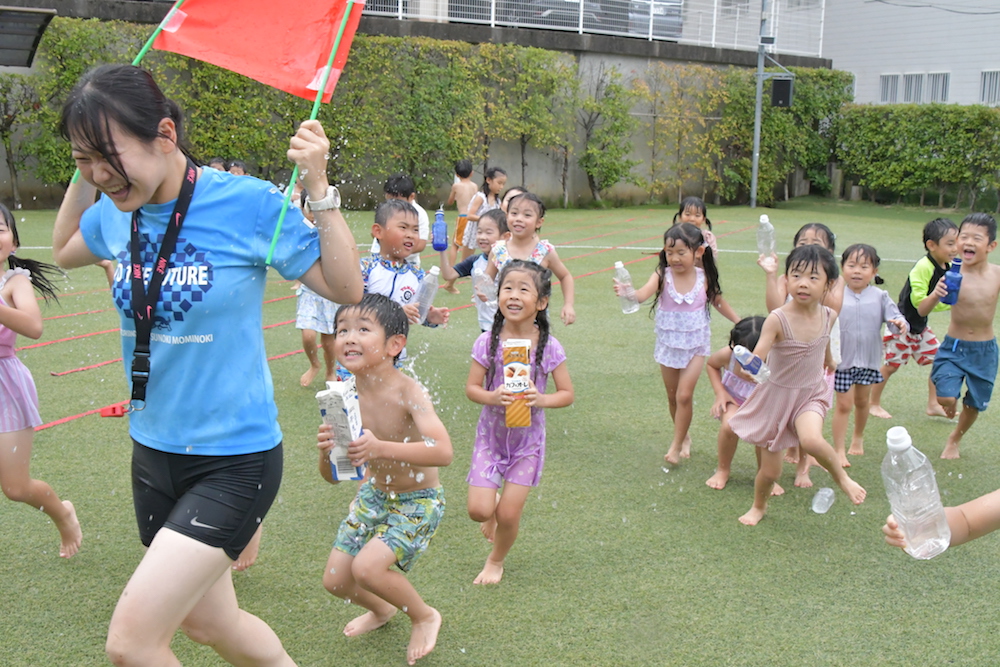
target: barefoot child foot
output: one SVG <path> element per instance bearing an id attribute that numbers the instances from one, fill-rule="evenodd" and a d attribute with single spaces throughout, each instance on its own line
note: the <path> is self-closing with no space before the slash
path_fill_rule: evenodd
<path id="1" fill-rule="evenodd" d="M 765 514 L 765 510 L 754 507 L 749 511 L 740 517 L 739 520 L 742 524 L 750 526 L 756 526 Z"/>
<path id="2" fill-rule="evenodd" d="M 65 558 L 69 558 L 77 553 L 82 542 L 82 531 L 73 505 L 69 500 L 61 502 L 69 514 L 62 521 L 56 522 L 61 536 L 60 557 Z"/>
<path id="3" fill-rule="evenodd" d="M 689 433 L 684 439 L 681 446 L 680 455 L 681 458 L 690 458 L 691 446 L 691 438 Z"/>
<path id="4" fill-rule="evenodd" d="M 317 362 L 317 365 L 311 365 L 309 369 L 305 372 L 304 372 L 300 378 L 300 386 L 305 387 L 309 387 L 319 372 L 320 368 Z"/>
<path id="5" fill-rule="evenodd" d="M 343 631 L 344 635 L 350 637 L 359 636 L 368 633 L 385 625 L 398 611 L 394 609 L 388 614 L 383 616 L 371 611 L 355 618 L 346 625 Z"/>
<path id="6" fill-rule="evenodd" d="M 860 505 L 864 500 L 866 496 L 866 490 L 844 473 L 842 478 L 837 480 L 838 485 L 848 497 L 853 504 Z"/>
<path id="7" fill-rule="evenodd" d="M 672 465 L 678 465 L 680 458 L 680 452 L 672 446 L 664 457 L 666 462 Z"/>
<path id="8" fill-rule="evenodd" d="M 483 569 L 474 580 L 473 584 L 483 584 L 487 585 L 500 583 L 504 572 L 503 563 L 495 563 L 487 559 Z"/>
<path id="9" fill-rule="evenodd" d="M 729 478 L 729 470 L 723 470 L 717 469 L 713 475 L 706 481 L 706 485 L 711 488 L 720 490 L 725 488 Z"/>
<path id="10" fill-rule="evenodd" d="M 869 408 L 869 414 L 875 417 L 885 419 L 891 419 L 892 415 L 885 410 L 881 405 L 875 404 L 871 404 Z M 943 416 L 943 410 L 942 413 Z"/>
<path id="11" fill-rule="evenodd" d="M 852 440 L 851 446 L 848 451 L 848 454 L 854 456 L 859 456 L 864 455 L 864 445 L 863 440 Z"/>
<path id="12" fill-rule="evenodd" d="M 414 620 L 407 652 L 407 661 L 409 665 L 414 665 L 416 661 L 430 653 L 435 646 L 437 637 L 442 623 L 442 617 L 436 609 L 430 608 L 431 614 L 430 618 L 424 621 Z"/>
<path id="13" fill-rule="evenodd" d="M 771 492 L 772 497 L 784 495 L 785 491 L 783 487 L 776 483 L 775 483 Z"/>
<path id="14" fill-rule="evenodd" d="M 250 541 L 241 553 L 237 561 L 233 564 L 232 569 L 236 571 L 244 571 L 254 564 L 258 556 L 262 532 L 262 523 L 257 528 Z"/>

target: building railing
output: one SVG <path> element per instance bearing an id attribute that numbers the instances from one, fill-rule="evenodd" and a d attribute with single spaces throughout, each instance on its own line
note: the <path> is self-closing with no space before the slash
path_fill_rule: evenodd
<path id="1" fill-rule="evenodd" d="M 477 24 L 492 27 L 515 27 L 548 29 L 668 41 L 700 46 L 756 51 L 759 39 L 761 0 L 366 0 L 365 14 L 408 20 Z M 770 24 L 776 38 L 775 53 L 819 57 L 822 50 L 822 35 L 825 0 L 778 0 L 770 4 Z"/>

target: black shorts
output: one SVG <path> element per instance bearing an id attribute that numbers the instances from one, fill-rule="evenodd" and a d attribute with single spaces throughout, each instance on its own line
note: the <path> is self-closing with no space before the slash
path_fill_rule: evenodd
<path id="1" fill-rule="evenodd" d="M 236 560 L 249 542 L 277 495 L 282 475 L 283 449 L 281 444 L 266 452 L 228 456 L 203 456 L 167 453 L 151 449 L 133 440 L 132 477 L 134 507 L 142 543 L 148 547 L 162 526 L 212 547 L 222 548 L 231 559 Z"/>

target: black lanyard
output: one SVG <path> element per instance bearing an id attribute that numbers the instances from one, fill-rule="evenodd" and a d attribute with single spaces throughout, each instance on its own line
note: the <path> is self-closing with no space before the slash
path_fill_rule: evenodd
<path id="1" fill-rule="evenodd" d="M 143 280 L 144 268 L 140 248 L 141 242 L 139 232 L 139 209 L 133 212 L 131 224 L 131 298 L 136 334 L 135 350 L 131 369 L 132 389 L 129 411 L 145 409 L 146 390 L 150 369 L 150 342 L 153 325 L 153 317 L 163 281 L 167 273 L 169 258 L 173 254 L 182 224 L 192 198 L 197 177 L 197 169 L 193 162 L 188 158 L 183 182 L 151 275 L 147 290 Z"/>

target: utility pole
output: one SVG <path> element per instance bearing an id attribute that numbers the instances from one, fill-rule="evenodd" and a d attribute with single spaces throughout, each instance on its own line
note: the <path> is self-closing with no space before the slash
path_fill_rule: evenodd
<path id="1" fill-rule="evenodd" d="M 776 79 L 793 80 L 795 75 L 766 54 L 766 47 L 774 45 L 776 40 L 775 36 L 771 34 L 771 28 L 769 22 L 770 0 L 762 0 L 759 39 L 757 58 L 755 108 L 750 201 L 750 208 L 756 208 L 757 200 L 760 148 L 762 113 L 763 83 L 767 79 Z M 783 71 L 779 73 L 768 73 L 764 72 L 765 59 L 769 60 Z"/>

